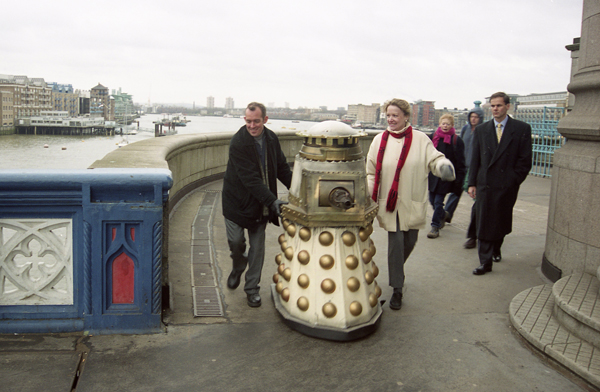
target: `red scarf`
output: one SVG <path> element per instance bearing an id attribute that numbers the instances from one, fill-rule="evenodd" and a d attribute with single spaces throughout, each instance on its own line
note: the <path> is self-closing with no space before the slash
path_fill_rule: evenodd
<path id="1" fill-rule="evenodd" d="M 407 130 L 399 135 L 386 130 L 383 134 L 377 157 L 374 188 L 372 198 L 376 203 L 378 200 L 378 196 L 382 165 L 383 158 L 389 136 L 390 135 L 395 138 L 401 138 L 406 137 L 406 139 L 403 146 L 395 173 L 393 183 L 388 195 L 386 206 L 386 211 L 393 212 L 396 206 L 398 194 L 399 178 L 400 172 L 406 160 L 412 141 L 412 128 L 410 125 Z"/>
<path id="2" fill-rule="evenodd" d="M 444 143 L 449 144 L 451 144 L 452 140 L 453 135 L 454 136 L 456 132 L 455 128 L 451 128 L 448 132 L 444 132 L 441 128 L 439 126 L 435 133 L 432 140 L 435 147 L 437 148 L 439 140 L 443 138 Z"/>

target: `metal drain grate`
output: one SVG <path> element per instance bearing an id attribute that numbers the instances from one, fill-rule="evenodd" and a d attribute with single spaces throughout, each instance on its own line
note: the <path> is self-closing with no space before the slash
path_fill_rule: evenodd
<path id="1" fill-rule="evenodd" d="M 200 205 L 192 227 L 191 257 L 192 291 L 193 295 L 194 317 L 223 316 L 224 312 L 220 294 L 217 285 L 214 268 L 215 255 L 214 244 L 212 240 L 212 226 L 215 207 L 220 192 L 211 192 L 207 191 Z"/>
<path id="2" fill-rule="evenodd" d="M 194 314 L 196 317 L 201 316 L 223 316 L 223 310 L 218 289 L 214 287 L 193 287 L 193 298 Z"/>

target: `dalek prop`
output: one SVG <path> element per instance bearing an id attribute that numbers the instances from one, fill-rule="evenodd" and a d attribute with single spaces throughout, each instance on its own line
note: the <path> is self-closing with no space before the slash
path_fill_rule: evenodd
<path id="1" fill-rule="evenodd" d="M 373 333 L 376 329 L 382 313 L 379 298 L 382 292 L 375 279 L 380 272 L 372 259 L 376 252 L 371 236 L 378 207 L 368 194 L 364 157 L 358 140 L 367 134 L 338 121 L 325 121 L 297 134 L 304 138 L 304 143 L 295 159 L 292 182 L 289 192 L 289 204 L 282 206 L 282 225 L 285 232 L 279 236 L 281 252 L 274 257 L 278 266 L 271 287 L 275 306 L 285 323 L 293 329 L 310 336 L 331 340 L 346 341 L 357 339 Z"/>

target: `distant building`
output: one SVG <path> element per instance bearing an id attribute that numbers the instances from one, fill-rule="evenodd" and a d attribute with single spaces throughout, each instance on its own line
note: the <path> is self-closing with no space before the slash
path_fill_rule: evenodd
<path id="1" fill-rule="evenodd" d="M 340 117 L 335 113 L 328 113 L 319 112 L 315 113 L 312 113 L 310 117 L 311 121 L 321 121 L 332 120 L 336 120 Z"/>
<path id="2" fill-rule="evenodd" d="M 132 120 L 135 116 L 135 111 L 133 102 L 132 95 L 122 92 L 120 87 L 116 93 L 113 89 L 111 97 L 114 101 L 114 120 L 120 124 L 130 124 Z"/>
<path id="3" fill-rule="evenodd" d="M 1 95 L 7 100 L 7 102 L 11 102 L 13 124 L 17 118 L 24 118 L 39 115 L 42 110 L 52 110 L 51 95 L 51 87 L 47 85 L 43 78 L 29 78 L 26 76 L 0 75 L 0 90 L 6 92 Z M 6 107 L 4 116 L 9 116 L 7 107 L 10 105 L 2 105 Z M 8 117 L 2 119 L 2 123 L 5 121 L 9 122 Z"/>
<path id="4" fill-rule="evenodd" d="M 525 95 L 509 94 L 511 107 L 509 109 L 508 114 L 512 117 L 531 124 L 538 122 L 557 121 L 565 115 L 568 104 L 569 95 L 567 91 L 562 92 L 540 93 Z M 486 104 L 482 105 L 486 121 L 492 118 L 490 103 L 490 97 L 486 97 Z"/>
<path id="5" fill-rule="evenodd" d="M 425 101 L 419 100 L 412 104 L 411 124 L 418 127 L 433 129 L 437 128 L 437 125 L 435 117 L 435 101 Z"/>
<path id="6" fill-rule="evenodd" d="M 76 90 L 77 93 L 79 98 L 78 97 L 79 103 L 79 111 L 78 115 L 81 116 L 85 116 L 85 115 L 89 116 L 90 112 L 90 91 L 88 90 Z"/>
<path id="7" fill-rule="evenodd" d="M 547 93 L 531 94 L 524 96 L 516 96 L 516 106 L 518 107 L 523 105 L 527 105 L 559 107 L 567 107 L 568 101 L 568 91 L 563 92 Z"/>
<path id="8" fill-rule="evenodd" d="M 0 85 L 0 127 L 12 127 L 15 125 L 14 106 L 13 99 L 14 95 L 11 91 L 3 90 Z"/>
<path id="9" fill-rule="evenodd" d="M 225 107 L 226 111 L 229 110 L 233 110 L 234 108 L 234 101 L 232 97 L 227 97 L 225 103 Z"/>
<path id="10" fill-rule="evenodd" d="M 114 120 L 114 117 L 110 117 L 111 111 L 110 102 L 109 89 L 99 83 L 99 84 L 91 89 L 90 94 L 90 117 L 102 117 L 106 120 Z"/>
<path id="11" fill-rule="evenodd" d="M 214 98 L 213 96 L 209 96 L 208 98 L 207 96 L 207 109 L 214 109 L 215 105 L 214 104 Z"/>
<path id="12" fill-rule="evenodd" d="M 346 119 L 363 124 L 377 124 L 379 121 L 381 110 L 380 104 L 374 103 L 370 105 L 356 104 L 358 105 L 348 105 L 348 111 L 345 117 Z"/>
<path id="13" fill-rule="evenodd" d="M 52 83 L 48 85 L 52 87 L 51 99 L 54 112 L 55 111 L 64 111 L 68 113 L 70 117 L 76 117 L 79 113 L 79 97 L 77 93 L 73 89 L 72 84 L 64 84 Z"/>

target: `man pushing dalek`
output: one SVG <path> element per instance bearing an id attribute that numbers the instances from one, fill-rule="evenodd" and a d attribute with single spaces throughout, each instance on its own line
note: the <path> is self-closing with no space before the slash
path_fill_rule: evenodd
<path id="1" fill-rule="evenodd" d="M 274 258 L 278 266 L 273 278 L 272 293 L 275 306 L 286 324 L 296 330 L 307 335 L 331 340 L 346 341 L 360 338 L 374 332 L 382 314 L 380 302 L 381 290 L 376 281 L 379 271 L 372 259 L 376 251 L 370 236 L 373 231 L 372 221 L 376 216 L 378 207 L 369 197 L 366 179 L 365 162 L 358 139 L 367 135 L 340 122 L 324 121 L 299 134 L 305 140 L 295 160 L 292 182 L 289 192 L 289 204 L 282 206 L 282 220 L 284 233 L 279 236 L 281 252 Z"/>

